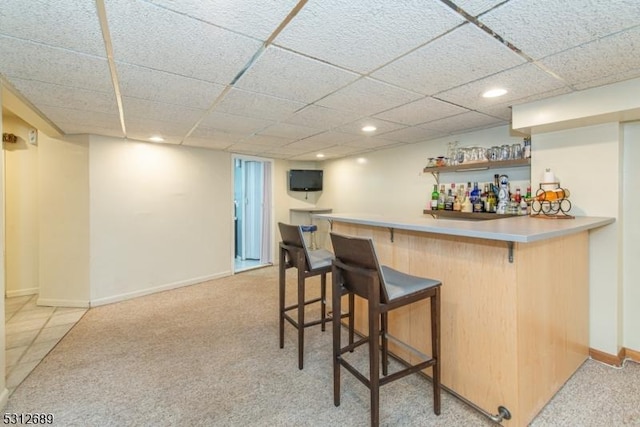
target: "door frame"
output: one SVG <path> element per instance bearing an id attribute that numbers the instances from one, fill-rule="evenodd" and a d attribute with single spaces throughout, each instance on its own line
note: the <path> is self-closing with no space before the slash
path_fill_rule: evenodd
<path id="1" fill-rule="evenodd" d="M 236 271 L 235 263 L 236 255 L 236 241 L 235 243 L 236 227 L 235 221 L 236 215 L 235 195 L 236 177 L 236 165 L 237 161 L 250 161 L 261 162 L 266 170 L 268 163 L 269 184 L 265 186 L 263 199 L 269 200 L 269 206 L 263 206 L 262 213 L 262 217 L 267 214 L 270 219 L 269 223 L 264 226 L 262 232 L 263 247 L 265 247 L 264 254 L 260 261 L 260 266 L 273 264 L 274 221 L 274 182 L 273 178 L 274 174 L 274 163 L 273 159 L 259 157 L 239 154 L 232 154 L 231 161 L 231 168 L 232 174 L 231 185 L 231 228 L 233 237 L 230 250 L 231 254 L 231 270 L 235 275 Z"/>

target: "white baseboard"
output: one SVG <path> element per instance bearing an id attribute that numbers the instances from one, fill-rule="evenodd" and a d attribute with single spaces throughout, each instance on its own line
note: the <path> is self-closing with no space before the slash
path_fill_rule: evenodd
<path id="1" fill-rule="evenodd" d="M 199 277 L 177 282 L 161 285 L 126 293 L 102 298 L 92 299 L 89 303 L 91 307 L 99 306 L 127 300 L 146 295 L 196 284 L 211 280 L 229 276 L 232 275 L 231 271 L 224 272 L 208 276 Z"/>
<path id="2" fill-rule="evenodd" d="M 38 288 L 27 288 L 29 289 L 8 290 L 5 291 L 6 295 L 6 297 L 10 298 L 13 297 L 24 296 L 37 294 L 39 290 Z"/>

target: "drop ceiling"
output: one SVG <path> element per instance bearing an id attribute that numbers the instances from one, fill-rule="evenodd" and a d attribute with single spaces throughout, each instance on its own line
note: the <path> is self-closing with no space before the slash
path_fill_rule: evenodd
<path id="1" fill-rule="evenodd" d="M 4 86 L 32 105 L 60 134 L 96 134 L 145 141 L 158 134 L 170 143 L 280 159 L 315 160 L 320 152 L 327 160 L 510 123 L 512 105 L 629 79 L 640 76 L 640 1 L 636 0 L 307 0 L 93 0 L 3 0 L 0 6 L 0 72 Z M 484 99 L 481 93 L 496 86 L 509 90 L 505 97 Z M 378 128 L 370 135 L 360 130 L 367 124 Z"/>

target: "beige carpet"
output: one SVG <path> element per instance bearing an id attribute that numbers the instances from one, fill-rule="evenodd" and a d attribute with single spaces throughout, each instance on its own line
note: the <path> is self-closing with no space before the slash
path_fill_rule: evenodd
<path id="1" fill-rule="evenodd" d="M 279 350 L 277 335 L 277 269 L 271 267 L 242 273 L 235 276 L 106 306 L 91 309 L 14 392 L 5 412 L 54 413 L 56 426 L 198 425 L 209 426 L 369 426 L 369 391 L 349 374 L 343 373 L 341 407 L 333 406 L 330 329 L 323 333 L 317 328 L 307 329 L 305 369 L 298 371 L 294 329 L 287 324 L 285 348 Z M 639 397 L 640 367 L 630 362 L 625 370 L 616 370 L 588 361 L 533 423 L 538 426 L 577 425 L 640 425 Z M 472 426 L 493 425 L 489 420 L 448 394 L 443 393 L 442 414 L 438 417 L 433 414 L 430 382 L 414 374 L 381 388 L 381 426 Z"/>

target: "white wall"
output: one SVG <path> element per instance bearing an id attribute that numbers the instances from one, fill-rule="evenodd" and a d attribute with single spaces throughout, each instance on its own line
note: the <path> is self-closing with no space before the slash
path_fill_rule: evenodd
<path id="1" fill-rule="evenodd" d="M 38 272 L 38 240 L 38 147 L 27 142 L 30 125 L 13 115 L 5 115 L 4 120 L 4 131 L 18 136 L 18 143 L 3 143 L 5 156 L 5 224 L 6 297 L 34 294 L 38 292 L 39 283 Z"/>
<path id="2" fill-rule="evenodd" d="M 0 409 L 6 406 L 8 398 L 8 391 L 6 387 L 6 358 L 5 351 L 6 347 L 5 334 L 5 322 L 1 320 L 0 325 Z M 5 154 L 3 149 L 0 155 L 0 198 L 4 204 L 5 195 L 4 188 L 4 172 Z M 5 238 L 4 233 L 5 218 L 4 209 L 0 209 L 0 253 L 5 254 Z M 0 290 L 4 296 L 5 288 L 5 256 L 0 264 Z M 4 304 L 0 304 L 0 319 L 5 319 L 5 309 Z M 4 119 L 3 114 L 0 114 L 0 134 L 4 133 L 3 123 Z M 0 89 L 0 112 L 2 111 L 3 105 L 3 91 Z"/>
<path id="3" fill-rule="evenodd" d="M 366 154 L 358 158 L 351 157 L 325 162 L 325 190 L 318 200 L 318 206 L 334 208 L 334 212 L 349 212 L 358 213 L 367 212 L 398 216 L 410 217 L 423 216 L 423 211 L 431 197 L 432 188 L 435 180 L 431 174 L 423 172 L 429 158 L 446 154 L 448 141 L 458 141 L 460 147 L 480 146 L 489 147 L 495 145 L 522 143 L 522 137 L 510 136 L 508 127 L 503 126 L 422 143 L 412 144 Z M 439 182 L 448 184 L 453 182 L 466 184 L 468 181 L 493 182 L 493 174 L 498 171 L 486 171 L 441 174 Z M 529 168 L 510 168 L 498 172 L 508 174 L 513 183 L 525 183 L 529 181 Z"/>
<path id="4" fill-rule="evenodd" d="M 113 138 L 92 136 L 90 145 L 91 227 L 91 305 L 103 304 L 202 281 L 231 274 L 232 256 L 232 172 L 231 155 L 224 152 L 188 147 L 125 141 Z"/>
<path id="5" fill-rule="evenodd" d="M 638 254 L 640 254 L 640 222 L 638 218 L 640 214 L 640 157 L 640 122 L 624 124 L 623 131 L 624 135 L 623 180 L 623 212 L 624 224 L 622 232 L 623 242 L 623 322 L 624 326 L 623 341 L 625 347 L 640 352 L 640 305 L 640 263 L 638 263 Z"/>
<path id="6" fill-rule="evenodd" d="M 620 127 L 618 123 L 605 124 L 532 135 L 532 177 L 536 189 L 546 168 L 551 168 L 562 186 L 570 189 L 572 205 L 571 214 L 582 216 L 603 216 L 616 218 L 616 223 L 594 230 L 590 234 L 590 347 L 613 355 L 617 355 L 622 343 L 622 307 L 620 297 L 622 293 L 622 276 L 619 271 L 619 261 L 621 257 L 621 227 L 620 204 L 621 138 Z"/>
<path id="7" fill-rule="evenodd" d="M 39 175 L 38 179 L 40 192 L 39 225 L 39 276 L 40 282 L 38 304 L 44 305 L 88 307 L 89 303 L 89 264 L 90 260 L 89 243 L 89 150 L 87 137 L 70 138 L 66 140 L 53 139 L 40 132 L 38 149 L 39 155 Z"/>

